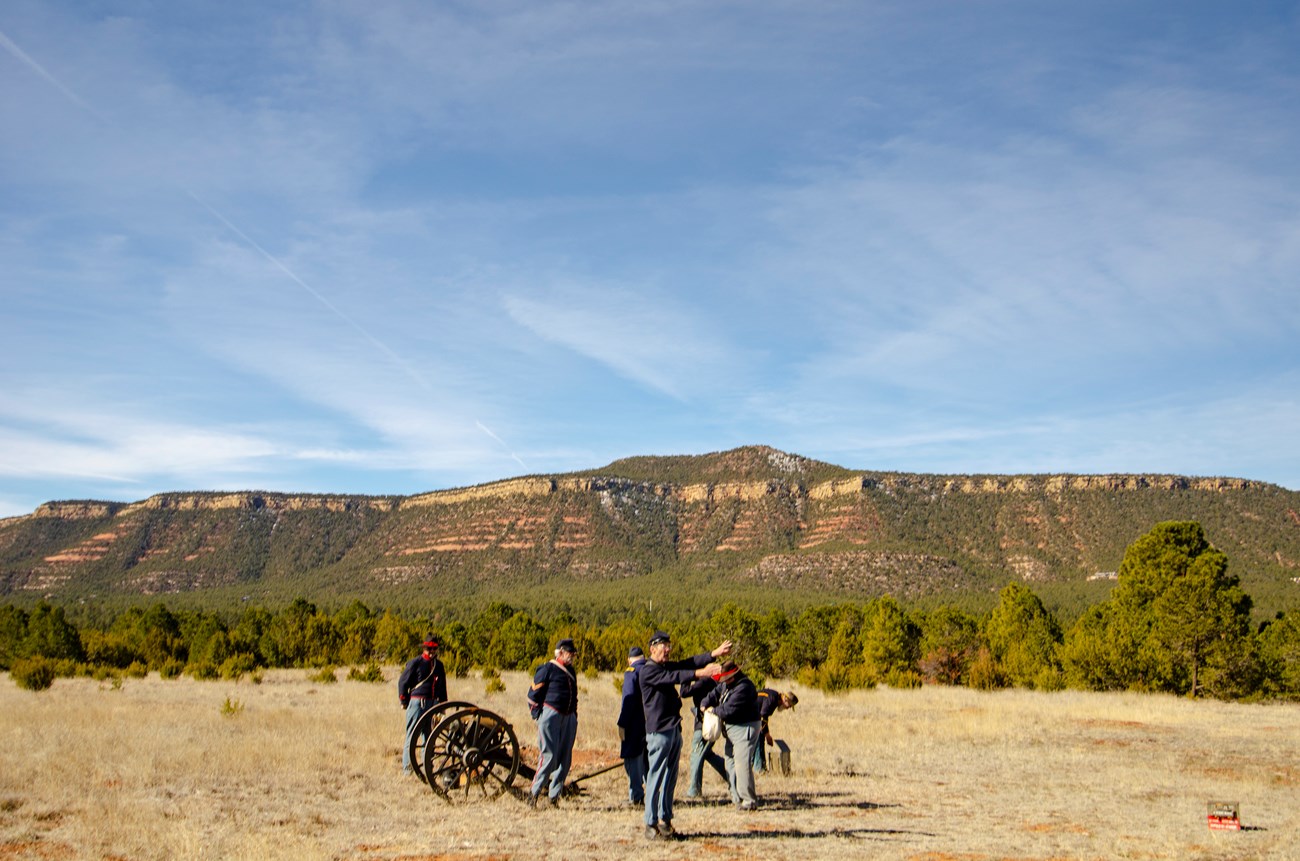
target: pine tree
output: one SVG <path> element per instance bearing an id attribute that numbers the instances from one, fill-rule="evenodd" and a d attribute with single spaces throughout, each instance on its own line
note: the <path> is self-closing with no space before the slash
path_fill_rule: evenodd
<path id="1" fill-rule="evenodd" d="M 1000 594 L 999 603 L 990 616 L 985 632 L 992 655 L 1011 684 L 1026 687 L 1058 687 L 1057 652 L 1061 639 L 1060 627 L 1037 596 L 1023 584 L 1014 582 L 1007 585 Z"/>
<path id="2" fill-rule="evenodd" d="M 1220 696 L 1233 696 L 1254 685 L 1255 663 L 1249 629 L 1250 599 L 1238 586 L 1237 578 L 1227 573 L 1228 557 L 1210 545 L 1199 522 L 1161 522 L 1129 546 L 1119 569 L 1117 587 L 1109 600 L 1087 612 L 1074 627 L 1064 652 L 1070 679 L 1090 687 L 1172 691 L 1197 696 L 1205 690 Z"/>

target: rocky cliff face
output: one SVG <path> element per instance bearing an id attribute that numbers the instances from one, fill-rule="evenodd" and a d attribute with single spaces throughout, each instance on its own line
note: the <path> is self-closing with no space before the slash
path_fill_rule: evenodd
<path id="1" fill-rule="evenodd" d="M 31 515 L 0 520 L 0 526 L 33 518 L 76 520 L 101 519 L 148 510 L 200 511 L 248 510 L 345 512 L 366 509 L 384 512 L 432 506 L 452 506 L 478 500 L 497 500 L 515 497 L 546 497 L 563 493 L 623 494 L 635 489 L 687 504 L 711 504 L 728 499 L 750 502 L 777 495 L 789 495 L 815 501 L 860 494 L 864 491 L 932 490 L 940 493 L 997 494 L 1084 491 L 1188 490 L 1210 492 L 1239 491 L 1266 485 L 1238 478 L 1195 478 L 1167 475 L 1077 475 L 956 477 L 908 475 L 875 476 L 867 473 L 808 486 L 775 480 L 662 485 L 615 478 L 521 478 L 461 489 L 435 491 L 410 497 L 327 496 L 245 492 L 235 493 L 166 493 L 131 504 L 99 501 L 49 502 L 38 507 Z"/>
<path id="2" fill-rule="evenodd" d="M 407 497 L 320 496 L 267 493 L 168 493 L 130 504 L 85 501 L 47 503 L 28 516 L 0 521 L 0 591 L 52 595 L 87 590 L 149 594 L 283 582 L 344 581 L 365 595 L 405 585 L 527 579 L 614 580 L 636 577 L 669 565 L 713 571 L 762 588 L 907 595 L 1023 580 L 1079 579 L 1117 567 L 1124 545 L 1160 519 L 1209 519 L 1211 536 L 1225 551 L 1280 576 L 1300 566 L 1300 524 L 1296 493 L 1248 480 L 1151 475 L 946 476 L 853 472 L 764 448 L 747 448 L 699 458 L 641 458 L 610 465 L 611 474 L 528 477 Z"/>
<path id="3" fill-rule="evenodd" d="M 49 502 L 38 507 L 30 517 L 63 519 L 70 520 L 99 519 L 112 516 L 124 506 L 120 503 L 98 502 Z M 26 518 L 12 518 L 9 520 L 21 520 Z M 0 520 L 1 525 L 7 520 Z"/>

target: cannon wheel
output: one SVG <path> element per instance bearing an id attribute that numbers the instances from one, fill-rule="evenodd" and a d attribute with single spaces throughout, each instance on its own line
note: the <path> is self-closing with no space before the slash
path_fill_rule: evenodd
<path id="1" fill-rule="evenodd" d="M 446 701 L 438 704 L 425 711 L 421 716 L 406 739 L 407 748 L 412 769 L 422 782 L 428 783 L 423 769 L 425 744 L 431 729 L 441 718 L 442 714 L 450 710 L 470 708 L 474 707 L 472 703 L 461 701 Z"/>
<path id="2" fill-rule="evenodd" d="M 520 768 L 519 746 L 512 726 L 497 714 L 477 707 L 472 707 L 449 713 L 431 731 L 424 749 L 424 766 L 426 781 L 435 793 L 450 803 L 495 798 L 509 789 Z"/>

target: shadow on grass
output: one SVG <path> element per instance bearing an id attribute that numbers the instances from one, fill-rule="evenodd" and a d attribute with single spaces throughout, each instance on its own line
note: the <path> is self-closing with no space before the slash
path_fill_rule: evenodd
<path id="1" fill-rule="evenodd" d="M 904 837 L 936 837 L 935 833 L 917 830 L 885 828 L 835 828 L 806 830 L 795 828 L 771 829 L 757 828 L 752 830 L 736 831 L 699 831 L 691 833 L 679 832 L 681 839 L 688 841 L 692 839 L 755 840 L 789 840 L 839 838 L 876 839 L 880 840 Z"/>
<path id="2" fill-rule="evenodd" d="M 871 802 L 862 800 L 860 796 L 849 793 L 830 791 L 826 792 L 778 794 L 760 794 L 760 810 L 795 811 L 832 808 L 853 809 L 868 811 L 901 807 L 901 805 Z M 696 798 L 676 799 L 674 806 L 684 808 L 728 808 L 732 806 L 730 799 L 724 796 L 716 796 L 703 799 Z"/>
<path id="3" fill-rule="evenodd" d="M 886 804 L 862 800 L 860 796 L 842 792 L 827 791 L 810 793 L 792 793 L 785 795 L 766 795 L 761 797 L 762 809 L 779 810 L 807 810 L 827 808 L 839 808 L 865 810 L 876 810 L 902 807 L 900 804 Z"/>
<path id="4" fill-rule="evenodd" d="M 761 826 L 760 820 L 751 828 L 741 831 L 700 831 L 682 834 L 683 839 L 767 840 L 772 839 L 823 839 L 837 837 L 880 840 L 904 837 L 935 837 L 935 832 L 899 828 L 837 827 L 833 828 L 803 829 L 797 827 L 767 828 Z M 793 793 L 786 795 L 765 795 L 761 797 L 761 807 L 752 815 L 759 816 L 768 812 L 793 813 L 804 811 L 835 809 L 869 811 L 901 808 L 902 804 L 865 801 L 849 793 L 828 791 L 808 793 Z M 731 807 L 729 801 L 723 804 L 723 799 L 702 801 L 688 798 L 687 805 L 697 807 L 722 806 Z"/>

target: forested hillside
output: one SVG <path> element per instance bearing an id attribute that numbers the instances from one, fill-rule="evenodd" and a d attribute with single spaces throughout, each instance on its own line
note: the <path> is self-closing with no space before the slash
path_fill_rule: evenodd
<path id="1" fill-rule="evenodd" d="M 45 599 L 65 606 L 126 607 L 165 597 L 171 605 L 228 610 L 250 602 L 281 607 L 300 595 L 339 606 L 352 600 L 418 612 L 435 606 L 471 614 L 493 599 L 550 613 L 573 609 L 608 619 L 665 599 L 696 609 L 714 609 L 729 600 L 757 609 L 794 608 L 887 595 L 917 605 L 952 603 L 988 610 L 1007 581 L 1029 582 L 1051 607 L 1072 617 L 1108 594 L 1126 546 L 1158 521 L 1199 521 L 1265 617 L 1293 605 L 1300 594 L 1300 493 L 1244 479 L 1141 475 L 939 476 L 850 470 L 762 447 L 748 447 L 710 455 L 632 458 L 578 474 L 528 477 L 407 497 L 307 496 L 265 492 L 164 494 L 131 504 L 90 501 L 50 502 L 30 515 L 0 521 L 0 596 L 21 606 Z"/>
<path id="2" fill-rule="evenodd" d="M 40 601 L 31 612 L 0 603 L 0 665 L 18 685 L 41 691 L 61 676 L 90 675 L 119 684 L 123 675 L 238 679 L 266 667 L 319 667 L 309 678 L 331 683 L 338 663 L 352 664 L 348 677 L 372 681 L 383 679 L 379 663 L 401 663 L 432 633 L 450 672 L 462 677 L 478 666 L 491 691 L 500 669 L 529 670 L 546 659 L 561 637 L 577 644 L 578 666 L 589 674 L 620 669 L 631 646 L 644 646 L 654 630 L 669 628 L 684 655 L 703 652 L 731 640 L 733 657 L 758 679 L 775 674 L 829 690 L 884 684 L 897 688 L 942 683 L 988 689 L 1011 686 L 1055 690 L 1068 686 L 1100 690 L 1162 691 L 1219 698 L 1300 697 L 1300 607 L 1257 624 L 1251 619 L 1252 600 L 1229 570 L 1229 558 L 1207 541 L 1201 525 L 1190 521 L 1160 522 L 1126 549 L 1111 596 L 1091 606 L 1067 629 L 1029 586 L 1015 581 L 1004 586 L 990 612 L 976 615 L 950 605 L 909 609 L 889 595 L 863 602 L 823 604 L 795 612 L 778 607 L 760 615 L 730 602 L 711 612 L 673 597 L 605 622 L 595 621 L 589 609 L 544 616 L 494 600 L 464 618 L 445 606 L 418 617 L 374 609 L 355 601 L 331 613 L 302 598 L 276 611 L 250 604 L 237 612 L 173 611 L 160 601 L 76 627 L 62 608 Z"/>

